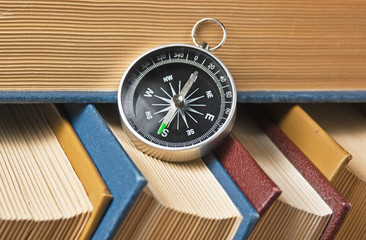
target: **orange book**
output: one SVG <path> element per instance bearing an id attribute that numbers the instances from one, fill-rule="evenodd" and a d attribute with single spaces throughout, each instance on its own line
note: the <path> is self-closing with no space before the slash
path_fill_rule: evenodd
<path id="1" fill-rule="evenodd" d="M 79 161 L 88 166 L 87 159 L 81 156 L 76 159 L 76 155 L 70 155 L 71 149 L 66 149 L 61 146 L 57 136 L 48 121 L 47 117 L 57 116 L 57 111 L 50 106 L 38 105 L 4 105 L 0 106 L 0 140 L 1 144 L 0 165 L 1 182 L 0 187 L 1 196 L 0 205 L 0 239 L 79 239 L 90 224 L 93 207 L 92 201 L 89 197 L 82 182 L 84 179 L 80 178 L 72 166 L 71 162 Z M 56 131 L 63 136 L 69 135 L 61 129 Z M 53 126 L 61 126 L 55 121 Z M 77 142 L 73 142 L 78 149 Z"/>
<path id="2" fill-rule="evenodd" d="M 41 108 L 45 114 L 50 125 L 53 131 L 78 177 L 82 183 L 93 207 L 93 210 L 81 234 L 79 239 L 90 239 L 95 231 L 109 204 L 112 199 L 112 196 L 109 191 L 98 171 L 79 139 L 70 123 L 60 111 L 53 105 L 42 105 Z"/>

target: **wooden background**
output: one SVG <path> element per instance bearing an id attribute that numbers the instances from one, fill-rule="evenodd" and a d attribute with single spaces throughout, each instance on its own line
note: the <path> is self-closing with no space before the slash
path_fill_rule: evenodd
<path id="1" fill-rule="evenodd" d="M 226 26 L 228 33 L 227 43 L 214 53 L 227 65 L 235 80 L 238 90 L 293 90 L 366 89 L 366 0 L 285 0 L 237 0 L 151 1 L 34 1 L 0 0 L 0 90 L 116 90 L 123 72 L 134 59 L 150 48 L 170 43 L 185 43 L 192 44 L 191 29 L 198 20 L 205 17 L 217 18 Z M 214 25 L 209 25 L 200 32 L 200 38 L 213 43 L 220 41 L 221 33 Z"/>

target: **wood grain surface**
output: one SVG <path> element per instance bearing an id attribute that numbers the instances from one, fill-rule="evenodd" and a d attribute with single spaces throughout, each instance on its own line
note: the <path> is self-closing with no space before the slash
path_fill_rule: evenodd
<path id="1" fill-rule="evenodd" d="M 262 0 L 238 0 L 138 1 L 93 1 L 60 1 L 42 0 L 34 1 L 0 0 L 0 90 L 96 90 L 116 91 L 122 75 L 129 64 L 137 57 L 148 49 L 165 44 L 174 43 L 183 43 L 192 44 L 191 29 L 198 20 L 205 17 L 218 18 L 227 28 L 228 38 L 224 46 L 214 53 L 227 65 L 235 80 L 239 91 L 261 90 L 366 90 L 366 1 L 360 0 L 288 0 L 284 1 Z M 200 29 L 199 38 L 213 44 L 219 42 L 221 37 L 220 29 L 212 24 L 208 24 Z"/>

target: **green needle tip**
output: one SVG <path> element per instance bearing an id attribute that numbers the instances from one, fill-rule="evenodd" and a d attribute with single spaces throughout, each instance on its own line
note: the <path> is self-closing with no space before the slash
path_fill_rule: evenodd
<path id="1" fill-rule="evenodd" d="M 158 131 L 159 136 L 163 131 L 167 125 L 168 124 L 162 123 Z"/>

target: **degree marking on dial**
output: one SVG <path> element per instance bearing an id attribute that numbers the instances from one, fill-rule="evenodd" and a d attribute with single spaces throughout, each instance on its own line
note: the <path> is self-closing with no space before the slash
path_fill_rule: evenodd
<path id="1" fill-rule="evenodd" d="M 224 86 L 222 87 L 223 89 L 229 87 L 229 85 Z"/>
<path id="2" fill-rule="evenodd" d="M 215 74 L 214 72 L 214 75 L 218 74 L 220 71 L 219 69 Z"/>
<path id="3" fill-rule="evenodd" d="M 202 63 L 200 64 L 203 65 L 204 64 L 207 59 L 208 58 L 204 59 Z"/>

